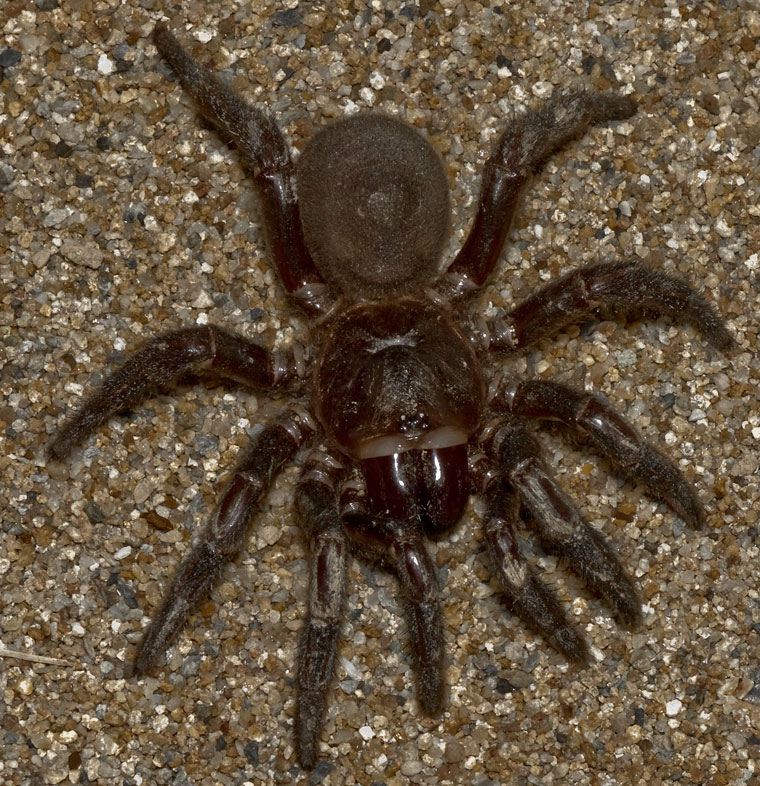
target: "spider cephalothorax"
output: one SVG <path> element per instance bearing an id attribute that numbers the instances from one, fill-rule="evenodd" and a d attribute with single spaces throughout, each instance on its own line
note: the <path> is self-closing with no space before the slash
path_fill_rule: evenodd
<path id="1" fill-rule="evenodd" d="M 317 347 L 307 368 L 294 350 L 273 351 L 252 340 L 214 326 L 190 327 L 152 339 L 115 372 L 51 441 L 49 455 L 60 460 L 111 415 L 134 406 L 157 388 L 188 374 L 211 374 L 261 390 L 291 387 L 297 400 L 258 433 L 234 471 L 215 514 L 186 553 L 139 648 L 133 668 L 138 676 L 154 666 L 226 563 L 239 554 L 251 518 L 278 471 L 308 444 L 295 503 L 310 546 L 310 587 L 307 617 L 301 639 L 295 726 L 299 764 L 313 767 L 336 655 L 350 552 L 386 566 L 398 575 L 406 613 L 419 702 L 425 713 L 440 713 L 444 703 L 442 626 L 437 576 L 424 544 L 424 536 L 440 536 L 458 523 L 471 492 L 486 501 L 485 538 L 510 608 L 573 662 L 587 660 L 587 645 L 522 556 L 513 530 L 522 510 L 546 548 L 563 556 L 626 627 L 636 626 L 641 614 L 636 591 L 605 538 L 588 524 L 552 478 L 525 423 L 531 418 L 555 418 L 584 435 L 601 452 L 694 527 L 705 519 L 695 491 L 672 463 L 599 398 L 550 381 L 517 379 L 506 373 L 488 384 L 484 361 L 489 352 L 509 356 L 586 317 L 598 306 L 651 311 L 696 326 L 718 349 L 729 349 L 733 340 L 713 308 L 687 284 L 631 261 L 585 266 L 549 284 L 503 316 L 487 320 L 467 316 L 468 295 L 485 283 L 499 257 L 522 186 L 548 157 L 593 124 L 627 119 L 636 112 L 632 99 L 616 94 L 568 93 L 510 123 L 485 164 L 478 211 L 464 247 L 442 271 L 440 259 L 449 229 L 449 198 L 442 164 L 424 137 L 394 118 L 369 113 L 337 123 L 314 136 L 295 167 L 284 139 L 272 118 L 245 102 L 185 52 L 164 24 L 157 26 L 153 41 L 206 115 L 238 147 L 258 189 L 269 250 L 287 293 L 314 322 Z"/>

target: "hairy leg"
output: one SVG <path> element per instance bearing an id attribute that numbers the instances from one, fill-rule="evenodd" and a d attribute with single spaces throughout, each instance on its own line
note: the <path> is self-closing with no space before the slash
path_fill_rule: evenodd
<path id="1" fill-rule="evenodd" d="M 291 459 L 298 449 L 314 432 L 313 420 L 304 411 L 288 410 L 258 434 L 235 470 L 216 512 L 184 557 L 165 593 L 163 602 L 139 645 L 133 668 L 134 675 L 142 675 L 155 665 L 185 623 L 190 612 L 206 595 L 216 581 L 223 566 L 235 558 L 242 547 L 247 530 L 260 498 L 267 492 L 273 480 L 285 463 Z"/>
<path id="2" fill-rule="evenodd" d="M 121 368 L 107 377 L 100 389 L 84 403 L 77 413 L 55 436 L 47 448 L 50 458 L 63 459 L 94 430 L 112 415 L 135 406 L 158 389 L 189 373 L 210 373 L 259 389 L 272 389 L 297 377 L 297 362 L 293 352 L 269 351 L 254 341 L 214 326 L 181 329 L 153 338 L 129 358 Z"/>
<path id="3" fill-rule="evenodd" d="M 539 446 L 533 437 L 526 431 L 517 418 L 507 417 L 488 428 L 483 446 L 497 468 L 502 472 L 519 496 L 533 526 L 547 549 L 566 559 L 571 569 L 583 578 L 589 587 L 609 604 L 621 624 L 630 628 L 639 624 L 641 613 L 636 590 L 609 544 L 601 534 L 587 524 L 573 503 L 552 478 L 541 460 Z"/>
<path id="4" fill-rule="evenodd" d="M 364 489 L 347 486 L 342 496 L 343 518 L 349 538 L 360 554 L 381 562 L 395 571 L 402 590 L 410 640 L 413 669 L 417 680 L 417 698 L 422 711 L 434 716 L 442 711 L 444 700 L 443 666 L 444 646 L 438 584 L 435 568 L 424 545 L 421 524 L 416 520 L 397 520 L 368 514 Z"/>
<path id="5" fill-rule="evenodd" d="M 555 419 L 582 432 L 600 452 L 611 460 L 627 475 L 642 483 L 650 495 L 665 502 L 690 526 L 697 528 L 704 524 L 704 512 L 693 487 L 667 457 L 646 443 L 631 425 L 598 397 L 554 382 L 539 380 L 528 380 L 514 384 L 494 400 L 494 406 L 502 406 L 515 414 L 529 417 Z"/>
<path id="6" fill-rule="evenodd" d="M 569 273 L 545 286 L 503 317 L 491 320 L 489 324 L 490 346 L 493 350 L 511 352 L 532 345 L 538 341 L 586 318 L 598 307 L 606 307 L 619 312 L 643 311 L 666 315 L 679 324 L 690 324 L 697 328 L 712 345 L 725 352 L 734 342 L 723 321 L 712 306 L 689 285 L 667 274 L 650 269 L 635 260 L 609 264 L 592 264 Z"/>
<path id="7" fill-rule="evenodd" d="M 274 257 L 279 274 L 285 288 L 306 312 L 315 315 L 326 313 L 332 307 L 335 297 L 317 270 L 304 241 L 295 189 L 295 176 L 288 146 L 279 128 L 270 116 L 252 106 L 219 79 L 210 69 L 196 61 L 185 51 L 165 24 L 161 23 L 154 28 L 153 40 L 162 57 L 172 68 L 205 117 L 236 145 L 252 173 L 259 192 L 260 204 L 270 252 Z"/>
<path id="8" fill-rule="evenodd" d="M 298 762 L 305 769 L 314 768 L 318 757 L 318 743 L 334 669 L 346 590 L 346 579 L 349 551 L 345 530 L 341 521 L 336 486 L 343 474 L 343 468 L 335 456 L 323 453 L 314 453 L 306 463 L 296 491 L 296 508 L 309 540 L 310 552 L 310 585 L 307 617 L 301 636 L 298 676 L 299 691 L 296 708 L 295 729 Z"/>
<path id="9" fill-rule="evenodd" d="M 504 474 L 489 469 L 481 472 L 484 477 L 481 495 L 486 503 L 487 517 L 484 532 L 493 566 L 500 580 L 508 606 L 526 625 L 540 635 L 569 660 L 576 663 L 586 663 L 589 658 L 588 648 L 584 640 L 571 624 L 553 593 L 540 580 L 522 555 L 514 530 L 518 523 L 519 513 L 519 496 Z M 485 455 L 479 454 L 474 460 L 482 464 L 491 465 Z"/>
<path id="10" fill-rule="evenodd" d="M 438 289 L 447 297 L 462 296 L 482 286 L 492 271 L 499 257 L 517 205 L 520 190 L 532 173 L 538 173 L 549 158 L 593 125 L 630 118 L 635 112 L 636 106 L 632 99 L 615 93 L 567 92 L 540 108 L 515 119 L 505 130 L 484 167 L 478 211 L 472 228 L 464 245 L 442 278 Z"/>

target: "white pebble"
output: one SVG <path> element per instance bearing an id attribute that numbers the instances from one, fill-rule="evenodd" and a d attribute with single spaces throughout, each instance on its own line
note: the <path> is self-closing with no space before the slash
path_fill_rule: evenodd
<path id="1" fill-rule="evenodd" d="M 351 679 L 359 681 L 362 677 L 362 672 L 350 661 L 340 656 L 339 660 L 346 672 L 347 676 Z"/>
<path id="2" fill-rule="evenodd" d="M 666 703 L 666 714 L 670 717 L 677 715 L 681 710 L 683 706 L 681 700 L 675 699 L 671 701 Z"/>
<path id="3" fill-rule="evenodd" d="M 204 290 L 201 290 L 192 304 L 194 308 L 202 309 L 211 308 L 214 304 L 214 302 L 210 295 Z"/>
<path id="4" fill-rule="evenodd" d="M 553 86 L 550 82 L 544 81 L 539 81 L 534 84 L 531 90 L 534 96 L 543 99 L 549 98 L 553 92 Z"/>
<path id="5" fill-rule="evenodd" d="M 110 58 L 104 54 L 98 58 L 97 68 L 98 72 L 104 75 L 110 75 L 114 70 L 114 65 Z"/>

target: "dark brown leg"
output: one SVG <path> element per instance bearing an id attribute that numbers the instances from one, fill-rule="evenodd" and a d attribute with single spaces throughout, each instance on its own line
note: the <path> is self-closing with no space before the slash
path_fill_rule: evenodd
<path id="1" fill-rule="evenodd" d="M 620 312 L 645 311 L 666 315 L 679 324 L 690 324 L 697 328 L 713 346 L 721 350 L 730 349 L 734 341 L 715 309 L 690 286 L 664 273 L 649 269 L 635 260 L 609 264 L 593 264 L 574 271 L 548 284 L 504 317 L 490 321 L 491 349 L 510 352 L 532 344 L 586 318 L 598 307 L 607 307 Z"/>
<path id="2" fill-rule="evenodd" d="M 155 665 L 185 623 L 190 612 L 205 597 L 217 578 L 223 566 L 235 558 L 242 547 L 245 535 L 260 498 L 267 492 L 274 478 L 286 462 L 291 459 L 298 449 L 313 433 L 313 425 L 309 416 L 291 409 L 260 432 L 237 467 L 216 512 L 182 560 L 167 590 L 161 607 L 153 619 L 138 649 L 133 668 L 133 675 L 142 675 Z"/>
<path id="3" fill-rule="evenodd" d="M 571 501 L 550 476 L 542 462 L 538 444 L 516 419 L 508 418 L 501 424 L 492 428 L 484 446 L 494 463 L 516 491 L 543 543 L 549 550 L 567 559 L 568 565 L 583 578 L 589 587 L 609 604 L 622 624 L 631 629 L 640 623 L 640 606 L 635 589 L 612 549 L 603 536 L 585 522 Z"/>
<path id="4" fill-rule="evenodd" d="M 442 711 L 444 699 L 443 665 L 444 645 L 438 583 L 434 566 L 423 543 L 421 525 L 414 519 L 405 521 L 373 516 L 367 512 L 363 491 L 350 489 L 341 497 L 344 508 L 343 518 L 349 538 L 359 554 L 378 560 L 393 569 L 398 577 L 403 592 L 410 640 L 413 669 L 417 680 L 417 694 L 420 707 L 425 714 L 436 715 Z"/>
<path id="5" fill-rule="evenodd" d="M 213 326 L 182 329 L 153 338 L 127 360 L 121 368 L 106 378 L 101 388 L 83 405 L 75 416 L 57 434 L 47 448 L 50 458 L 63 459 L 90 433 L 112 415 L 133 407 L 158 389 L 187 374 L 211 373 L 259 389 L 273 388 L 294 379 L 297 374 L 296 361 L 292 352 L 273 352 L 244 337 Z"/>
<path id="6" fill-rule="evenodd" d="M 298 678 L 299 691 L 296 708 L 295 729 L 298 763 L 305 769 L 312 769 L 317 762 L 319 737 L 322 728 L 328 693 L 333 674 L 345 598 L 346 579 L 349 551 L 347 539 L 340 516 L 336 486 L 343 474 L 343 468 L 333 455 L 315 454 L 306 465 L 296 491 L 296 508 L 307 533 L 310 547 L 310 584 L 308 614 L 301 636 Z"/>
<path id="7" fill-rule="evenodd" d="M 554 595 L 537 577 L 521 554 L 513 529 L 517 525 L 519 498 L 503 476 L 495 476 L 488 485 L 483 495 L 487 504 L 488 516 L 484 531 L 493 563 L 501 582 L 508 605 L 529 627 L 541 636 L 573 663 L 588 663 L 589 655 L 586 643 L 569 621 Z"/>
<path id="8" fill-rule="evenodd" d="M 221 82 L 213 72 L 188 55 L 165 24 L 161 23 L 154 28 L 153 39 L 160 54 L 172 68 L 205 117 L 236 145 L 252 173 L 258 189 L 263 219 L 269 246 L 285 289 L 307 313 L 315 315 L 329 312 L 335 298 L 317 270 L 304 242 L 294 184 L 294 169 L 286 141 L 272 118 L 244 101 L 236 92 Z"/>
<path id="9" fill-rule="evenodd" d="M 642 483 L 650 495 L 665 502 L 690 526 L 697 528 L 704 524 L 704 512 L 693 487 L 667 457 L 646 443 L 631 425 L 598 397 L 557 383 L 539 380 L 528 380 L 518 384 L 504 396 L 503 404 L 516 414 L 530 417 L 556 419 L 583 432 L 597 449 L 615 463 L 624 473 Z"/>
<path id="10" fill-rule="evenodd" d="M 442 278 L 439 290 L 447 297 L 461 296 L 483 285 L 497 262 L 514 214 L 520 190 L 530 175 L 539 171 L 550 157 L 592 125 L 631 117 L 636 112 L 636 105 L 630 98 L 616 94 L 566 93 L 546 106 L 518 118 L 505 130 L 484 167 L 479 206 L 473 226 L 463 247 Z"/>

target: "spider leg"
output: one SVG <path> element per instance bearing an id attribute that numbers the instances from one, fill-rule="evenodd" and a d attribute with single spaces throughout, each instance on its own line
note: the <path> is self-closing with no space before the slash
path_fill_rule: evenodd
<path id="1" fill-rule="evenodd" d="M 334 668 L 345 596 L 349 545 L 340 515 L 336 486 L 343 474 L 343 468 L 335 456 L 323 453 L 314 453 L 306 464 L 296 491 L 296 507 L 309 539 L 311 572 L 308 613 L 301 637 L 298 676 L 299 691 L 296 708 L 295 729 L 298 763 L 305 769 L 312 769 L 316 764 L 318 743 Z"/>
<path id="2" fill-rule="evenodd" d="M 223 566 L 235 558 L 242 546 L 250 522 L 260 498 L 269 488 L 276 475 L 287 461 L 291 459 L 301 445 L 314 433 L 315 426 L 307 413 L 291 409 L 263 428 L 256 436 L 235 470 L 215 514 L 201 532 L 199 537 L 183 558 L 165 594 L 161 607 L 153 619 L 138 648 L 133 667 L 133 675 L 142 675 L 154 666 L 184 624 L 193 608 L 207 593 L 216 580 Z"/>
<path id="3" fill-rule="evenodd" d="M 626 474 L 642 483 L 650 495 L 665 502 L 690 526 L 698 528 L 704 525 L 704 512 L 694 488 L 668 458 L 645 442 L 631 425 L 598 397 L 554 382 L 539 380 L 528 380 L 517 383 L 504 397 L 504 404 L 515 414 L 531 417 L 558 420 L 584 433 L 601 453 L 609 458 Z"/>
<path id="4" fill-rule="evenodd" d="M 506 477 L 517 493 L 544 545 L 551 551 L 567 559 L 569 566 L 580 575 L 591 589 L 611 606 L 620 622 L 628 628 L 635 628 L 640 622 L 640 606 L 635 588 L 606 539 L 596 530 L 587 524 L 572 502 L 551 477 L 541 459 L 539 446 L 535 440 L 524 428 L 518 419 L 507 417 L 488 427 L 485 433 L 484 448 L 496 466 Z"/>
<path id="5" fill-rule="evenodd" d="M 215 73 L 194 59 L 185 51 L 165 24 L 159 22 L 154 29 L 153 41 L 162 57 L 172 68 L 205 117 L 236 145 L 252 174 L 258 190 L 263 221 L 269 247 L 285 289 L 308 314 L 316 315 L 328 312 L 336 298 L 317 270 L 304 241 L 295 189 L 295 172 L 287 143 L 272 117 L 247 103 L 239 94 L 219 80 Z"/>
<path id="6" fill-rule="evenodd" d="M 349 538 L 359 554 L 368 556 L 392 568 L 396 573 L 403 593 L 411 650 L 412 664 L 417 682 L 417 697 L 421 710 L 429 715 L 439 714 L 443 708 L 444 698 L 443 666 L 444 644 L 438 582 L 434 565 L 424 545 L 421 526 L 416 519 L 401 520 L 371 515 L 367 510 L 364 489 L 347 485 L 342 496 L 344 521 Z"/>
<path id="7" fill-rule="evenodd" d="M 515 119 L 502 134 L 492 154 L 484 166 L 478 210 L 467 240 L 442 278 L 443 294 L 447 297 L 463 296 L 484 284 L 498 260 L 517 205 L 520 190 L 531 174 L 539 172 L 550 156 L 584 133 L 589 126 L 629 118 L 636 112 L 636 106 L 631 98 L 612 93 L 567 92 L 545 106 Z"/>
<path id="8" fill-rule="evenodd" d="M 636 261 L 624 261 L 610 264 L 592 264 L 573 271 L 548 284 L 503 317 L 489 320 L 492 349 L 509 352 L 521 349 L 557 332 L 566 326 L 580 322 L 599 306 L 611 307 L 618 311 L 644 310 L 667 315 L 676 322 L 695 326 L 713 346 L 725 352 L 735 342 L 715 309 L 689 285 L 667 274 L 650 269 Z"/>
<path id="9" fill-rule="evenodd" d="M 541 582 L 522 555 L 514 530 L 518 520 L 519 497 L 504 475 L 496 472 L 488 472 L 485 490 L 481 493 L 486 503 L 487 517 L 484 532 L 492 562 L 501 582 L 505 598 L 511 610 L 529 626 L 572 662 L 588 663 L 589 655 L 586 643 L 570 622 L 551 590 Z M 487 462 L 486 457 L 480 454 L 483 461 Z"/>
<path id="10" fill-rule="evenodd" d="M 285 352 L 268 350 L 252 340 L 214 326 L 204 326 L 181 329 L 151 339 L 127 360 L 122 367 L 107 377 L 100 389 L 86 401 L 76 414 L 55 436 L 47 448 L 48 455 L 55 459 L 64 459 L 73 448 L 112 415 L 135 406 L 157 389 L 175 381 L 181 376 L 191 373 L 212 373 L 260 389 L 274 388 L 289 381 L 297 376 L 298 362 L 292 350 Z"/>

